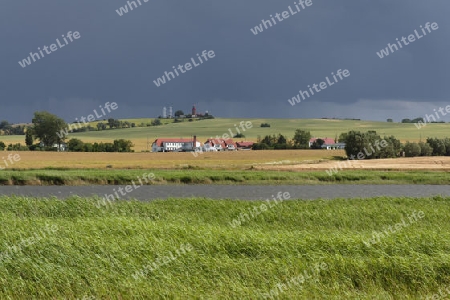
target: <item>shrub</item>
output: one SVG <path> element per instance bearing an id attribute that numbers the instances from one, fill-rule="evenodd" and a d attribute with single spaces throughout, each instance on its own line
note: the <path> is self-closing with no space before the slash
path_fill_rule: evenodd
<path id="1" fill-rule="evenodd" d="M 277 150 L 282 150 L 287 149 L 289 148 L 287 144 L 286 143 L 282 144 L 278 144 L 278 143 L 274 145 L 274 149 Z"/>
<path id="2" fill-rule="evenodd" d="M 432 155 L 435 156 L 444 156 L 446 153 L 446 148 L 444 140 L 436 138 L 427 138 L 427 142 L 431 147 L 433 150 Z"/>
<path id="3" fill-rule="evenodd" d="M 315 140 L 311 146 L 312 149 L 322 149 L 322 145 L 326 142 L 322 139 L 319 139 Z"/>
<path id="4" fill-rule="evenodd" d="M 22 145 L 19 143 L 15 143 L 17 144 L 9 144 L 7 148 L 5 149 L 8 151 L 29 151 L 29 150 L 28 146 Z"/>
<path id="5" fill-rule="evenodd" d="M 252 147 L 252 150 L 267 150 L 271 148 L 266 144 L 264 143 L 254 143 Z"/>
<path id="6" fill-rule="evenodd" d="M 419 145 L 421 149 L 421 156 L 431 156 L 433 152 L 433 150 L 431 146 L 428 143 L 420 142 Z"/>
<path id="7" fill-rule="evenodd" d="M 407 157 L 416 157 L 421 155 L 421 148 L 419 144 L 415 143 L 411 143 L 407 142 L 404 147 L 405 155 Z"/>
<path id="8" fill-rule="evenodd" d="M 162 125 L 162 123 L 160 119 L 154 119 L 153 121 L 152 119 L 151 125 L 153 126 L 157 126 Z"/>
<path id="9" fill-rule="evenodd" d="M 114 140 L 113 142 L 114 148 L 114 152 L 132 152 L 131 147 L 133 147 L 134 146 L 130 140 L 118 139 L 120 140 Z"/>
<path id="10" fill-rule="evenodd" d="M 70 139 L 67 144 L 68 151 L 77 152 L 81 152 L 85 151 L 84 144 L 80 139 L 72 138 L 74 139 Z"/>

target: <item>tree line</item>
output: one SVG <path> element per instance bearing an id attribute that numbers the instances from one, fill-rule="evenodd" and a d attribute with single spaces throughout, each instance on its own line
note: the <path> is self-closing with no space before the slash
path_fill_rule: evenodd
<path id="1" fill-rule="evenodd" d="M 28 150 L 33 151 L 37 151 L 41 150 L 46 151 L 54 151 L 62 149 L 68 136 L 60 133 L 67 132 L 69 125 L 62 119 L 55 115 L 45 111 L 40 112 L 35 112 L 32 121 L 32 125 L 24 128 L 25 140 L 25 147 L 19 143 L 6 145 L 2 142 L 0 142 L 0 150 L 20 151 L 24 151 Z M 132 148 L 133 146 L 132 141 L 121 139 L 115 140 L 111 143 L 85 143 L 78 139 L 70 139 L 67 144 L 67 150 L 77 152 L 81 151 L 88 152 L 133 152 Z M 110 126 L 120 126 L 121 122 L 117 123 L 114 119 L 109 119 Z M 6 123 L 3 123 L 3 128 L 5 128 Z M 72 131 L 76 131 L 75 127 Z M 38 139 L 38 143 L 34 142 Z"/>
<path id="2" fill-rule="evenodd" d="M 289 139 L 282 134 L 274 135 L 267 135 L 262 139 L 259 135 L 257 138 L 257 142 L 253 144 L 252 150 L 268 150 L 273 149 L 277 150 L 288 149 L 309 149 L 309 142 L 311 138 L 311 134 L 309 131 L 305 131 L 300 129 L 296 129 L 293 139 Z"/>
<path id="3" fill-rule="evenodd" d="M 403 145 L 394 135 L 381 137 L 376 131 L 371 131 L 363 132 L 353 130 L 345 133 L 342 133 L 334 139 L 335 143 L 345 143 L 345 151 L 347 156 L 357 158 L 359 154 L 364 154 L 364 159 L 391 158 L 404 156 L 408 157 L 425 156 L 450 156 L 450 138 L 438 139 L 440 138 L 427 138 L 426 142 L 407 142 Z M 267 135 L 262 139 L 259 135 L 257 142 L 253 146 L 253 150 L 261 150 L 302 149 L 322 149 L 323 140 L 317 139 L 310 147 L 309 143 L 312 135 L 309 131 L 297 129 L 294 134 L 294 138 L 290 139 L 281 134 L 275 135 Z"/>
<path id="4" fill-rule="evenodd" d="M 24 135 L 26 130 L 26 126 L 24 125 L 18 125 L 10 124 L 8 121 L 4 120 L 0 122 L 0 132 L 4 135 Z"/>

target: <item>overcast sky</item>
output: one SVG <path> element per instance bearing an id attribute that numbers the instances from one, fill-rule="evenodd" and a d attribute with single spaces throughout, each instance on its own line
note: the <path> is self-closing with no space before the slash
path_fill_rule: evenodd
<path id="1" fill-rule="evenodd" d="M 242 118 L 304 118 L 343 117 L 376 120 L 411 118 L 433 113 L 433 109 L 450 104 L 449 64 L 450 47 L 448 14 L 450 7 L 449 0 L 376 0 L 312 0 L 312 5 L 255 36 L 250 30 L 272 15 L 295 8 L 294 1 L 286 0 L 273 1 L 245 0 L 211 1 L 151 0 L 121 16 L 115 11 L 128 3 L 122 0 L 82 0 L 72 1 L 50 0 L 9 0 L 0 2 L 0 38 L 2 42 L 0 93 L 0 118 L 16 123 L 30 121 L 36 110 L 49 111 L 69 121 L 88 115 L 105 102 L 116 102 L 119 107 L 110 116 L 118 118 L 157 117 L 165 106 L 188 111 L 196 103 L 200 112 L 208 111 L 216 116 Z M 287 101 L 309 85 L 318 84 L 339 69 L 348 69 L 352 75 L 292 107 Z M 184 65 L 204 50 L 214 50 L 215 57 L 159 87 L 152 82 L 179 64 Z M 436 22 L 440 28 L 382 59 L 376 53 L 397 39 L 412 34 L 428 22 Z M 17 63 L 44 46 L 49 46 L 70 31 L 78 31 L 81 37 L 24 68 Z"/>

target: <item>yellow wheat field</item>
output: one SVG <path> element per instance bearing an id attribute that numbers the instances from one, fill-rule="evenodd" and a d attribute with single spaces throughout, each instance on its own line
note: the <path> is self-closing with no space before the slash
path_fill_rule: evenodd
<path id="1" fill-rule="evenodd" d="M 196 157 L 191 153 L 113 153 L 44 152 L 37 151 L 9 152 L 5 151 L 1 156 L 6 160 L 9 153 L 14 154 L 18 153 L 21 159 L 8 168 L 23 169 L 63 168 L 84 169 L 90 168 L 99 169 L 113 168 L 116 169 L 173 169 L 182 168 L 190 166 L 195 167 L 217 169 L 246 169 L 258 166 L 268 166 L 295 165 L 301 163 L 308 164 L 331 159 L 335 156 L 342 156 L 346 154 L 343 150 L 291 150 L 273 151 L 235 151 L 199 153 Z M 1 158 L 0 164 L 4 164 Z"/>

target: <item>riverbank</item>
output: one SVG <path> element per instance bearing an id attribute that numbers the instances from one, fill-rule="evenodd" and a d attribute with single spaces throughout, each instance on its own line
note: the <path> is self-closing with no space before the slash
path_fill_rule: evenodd
<path id="1" fill-rule="evenodd" d="M 231 184 L 240 185 L 277 184 L 297 185 L 302 184 L 429 184 L 446 185 L 450 184 L 450 172 L 428 171 L 388 171 L 350 170 L 340 171 L 330 176 L 324 171 L 306 171 L 302 172 L 258 170 L 199 170 L 195 168 L 186 168 L 179 170 L 150 170 L 82 169 L 14 170 L 7 170 L 0 172 L 0 185 L 69 185 L 73 186 L 86 185 L 128 185 L 144 174 L 154 174 L 154 180 L 143 182 L 144 186 L 148 184 L 156 185 L 179 184 Z"/>

